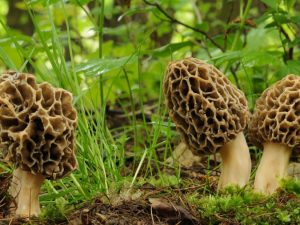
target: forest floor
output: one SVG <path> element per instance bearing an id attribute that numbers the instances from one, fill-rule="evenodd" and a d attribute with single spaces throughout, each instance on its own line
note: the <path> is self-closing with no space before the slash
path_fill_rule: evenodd
<path id="1" fill-rule="evenodd" d="M 217 182 L 217 177 L 204 175 L 199 172 L 195 172 L 199 169 L 195 167 L 192 172 L 190 169 L 183 169 L 182 174 L 183 181 L 181 185 L 165 187 L 156 186 L 147 182 L 140 186 L 132 189 L 124 188 L 117 193 L 113 193 L 108 197 L 104 195 L 96 198 L 91 203 L 86 203 L 79 208 L 74 210 L 64 217 L 60 218 L 55 214 L 53 219 L 49 216 L 43 219 L 32 218 L 31 224 L 70 224 L 74 225 L 81 224 L 85 225 L 90 224 L 139 224 L 137 225 L 147 224 L 205 224 L 197 211 L 196 205 L 191 204 L 187 197 L 191 198 L 197 191 L 211 193 L 216 192 Z M 22 224 L 27 221 L 10 218 L 9 213 L 9 207 L 12 203 L 13 199 L 9 197 L 7 193 L 11 177 L 8 173 L 0 175 L 0 205 L 0 224 Z"/>
<path id="2" fill-rule="evenodd" d="M 126 225 L 132 224 L 141 225 L 155 224 L 159 225 L 192 224 L 286 224 L 299 224 L 300 220 L 300 201 L 299 194 L 300 184 L 296 182 L 289 182 L 275 195 L 268 197 L 255 194 L 249 189 L 229 189 L 221 193 L 217 193 L 217 176 L 207 176 L 197 172 L 197 168 L 190 170 L 183 169 L 182 176 L 182 182 L 178 185 L 166 187 L 161 187 L 146 182 L 142 185 L 132 189 L 124 188 L 117 193 L 113 193 L 108 197 L 104 195 L 98 197 L 89 203 L 85 203 L 62 216 L 54 212 L 49 213 L 46 217 L 40 218 L 32 218 L 29 222 L 19 219 L 14 219 L 9 216 L 9 205 L 12 204 L 12 199 L 7 195 L 7 191 L 11 176 L 8 174 L 0 176 L 0 224 L 59 224 L 64 225 L 68 224 L 75 225 L 105 224 Z"/>
<path id="3" fill-rule="evenodd" d="M 91 225 L 96 224 L 135 225 L 147 225 L 155 224 L 159 225 L 192 224 L 294 224 L 300 224 L 300 181 L 295 179 L 288 180 L 282 184 L 282 188 L 275 194 L 271 196 L 265 196 L 252 192 L 251 186 L 241 189 L 231 187 L 221 192 L 217 192 L 217 184 L 219 175 L 218 166 L 220 162 L 218 155 L 198 157 L 188 154 L 183 157 L 176 156 L 179 162 L 183 165 L 180 170 L 180 177 L 179 182 L 173 169 L 162 168 L 164 177 L 138 178 L 144 180 L 130 188 L 130 184 L 124 183 L 121 188 L 110 192 L 109 195 L 101 194 L 91 201 L 72 206 L 70 210 L 63 214 L 56 209 L 49 210 L 42 205 L 43 211 L 47 213 L 39 218 L 33 218 L 29 221 L 11 218 L 9 214 L 9 206 L 13 204 L 13 200 L 8 194 L 8 189 L 12 175 L 0 171 L 0 224 L 52 224 Z M 299 176 L 300 166 L 294 163 L 290 165 L 290 176 L 295 177 Z M 131 172 L 135 170 L 129 162 L 126 168 Z M 160 180 L 167 180 L 169 185 L 165 186 Z M 128 152 L 132 146 L 129 142 L 127 148 Z M 253 162 L 253 172 L 257 163 Z M 108 121 L 112 124 L 116 121 Z M 120 126 L 119 123 L 112 126 Z M 250 182 L 253 183 L 253 175 Z"/>

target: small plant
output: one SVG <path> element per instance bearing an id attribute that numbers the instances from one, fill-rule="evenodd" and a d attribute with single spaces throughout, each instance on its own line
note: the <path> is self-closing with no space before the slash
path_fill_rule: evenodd
<path id="1" fill-rule="evenodd" d="M 287 194 L 292 194 L 296 195 L 299 199 L 300 197 L 300 180 L 296 179 L 285 179 L 281 181 L 281 185 L 284 190 Z"/>
<path id="2" fill-rule="evenodd" d="M 53 223 L 61 221 L 64 221 L 66 218 L 66 211 L 67 213 L 66 207 L 68 203 L 63 197 L 60 197 L 55 200 L 56 201 L 47 205 L 47 207 L 45 208 L 40 216 L 41 219 L 44 220 L 52 221 Z"/>

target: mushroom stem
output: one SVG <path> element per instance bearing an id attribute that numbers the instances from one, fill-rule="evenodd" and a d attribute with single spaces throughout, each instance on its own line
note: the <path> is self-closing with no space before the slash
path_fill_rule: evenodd
<path id="1" fill-rule="evenodd" d="M 37 174 L 35 175 L 21 169 L 22 168 L 17 168 L 13 173 L 13 177 L 10 189 L 10 193 L 15 200 L 16 204 L 16 208 L 15 212 L 16 216 L 23 217 L 38 216 L 40 213 L 39 195 L 41 186 L 45 179 L 43 175 Z"/>
<path id="2" fill-rule="evenodd" d="M 254 189 L 259 192 L 267 194 L 271 194 L 275 192 L 279 185 L 279 180 L 286 176 L 288 167 L 289 160 L 292 150 L 286 145 L 278 143 L 264 143 L 264 149 L 263 154 L 259 165 L 257 170 L 254 185 Z"/>
<path id="3" fill-rule="evenodd" d="M 222 160 L 221 169 L 221 173 L 218 185 L 218 191 L 228 185 L 237 185 L 241 187 L 245 186 L 248 182 L 250 177 L 251 169 L 251 160 L 249 150 L 243 132 L 240 132 L 235 139 L 229 142 L 220 149 L 220 152 Z"/>

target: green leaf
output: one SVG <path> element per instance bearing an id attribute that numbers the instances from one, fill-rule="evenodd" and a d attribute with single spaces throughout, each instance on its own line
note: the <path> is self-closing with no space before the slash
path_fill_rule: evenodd
<path id="1" fill-rule="evenodd" d="M 195 27 L 202 31 L 207 32 L 208 32 L 209 28 L 209 24 L 205 22 L 204 22 L 200 24 L 195 25 L 197 26 Z"/>
<path id="2" fill-rule="evenodd" d="M 153 50 L 147 51 L 143 54 L 147 54 L 158 57 L 163 57 L 168 56 L 182 48 L 189 46 L 192 46 L 192 42 L 188 41 L 184 41 L 186 42 L 174 43 L 168 44 L 164 46 Z"/>
<path id="3" fill-rule="evenodd" d="M 10 58 L 9 56 L 4 49 L 0 46 L 0 57 L 4 63 L 6 65 L 11 69 L 17 70 L 17 66 L 14 63 Z"/>
<path id="4" fill-rule="evenodd" d="M 277 25 L 275 21 L 274 21 L 270 23 L 265 26 L 265 28 L 270 28 L 278 26 Z"/>
<path id="5" fill-rule="evenodd" d="M 133 63 L 137 60 L 137 55 L 136 54 L 129 56 L 120 58 L 106 59 L 93 59 L 87 62 L 77 65 L 75 69 L 77 73 L 83 73 L 87 76 L 98 76 L 113 70 L 122 68 L 123 67 L 128 64 Z"/>
<path id="6" fill-rule="evenodd" d="M 292 9 L 296 2 L 296 0 L 286 0 L 286 3 L 288 10 Z"/>
<path id="7" fill-rule="evenodd" d="M 70 2 L 75 5 L 83 5 L 87 4 L 93 0 L 71 0 Z"/>
<path id="8" fill-rule="evenodd" d="M 290 22 L 290 19 L 287 14 L 277 13 L 279 14 L 275 14 L 274 17 L 274 21 L 275 19 L 277 23 L 281 24 L 285 24 Z"/>
<path id="9" fill-rule="evenodd" d="M 248 50 L 244 52 L 244 56 L 242 59 L 243 62 L 245 67 L 251 68 L 255 66 L 257 67 L 262 66 L 269 65 L 271 61 L 272 62 L 276 62 L 276 61 L 278 58 L 278 53 L 274 52 L 270 52 L 258 50 L 256 51 L 255 51 Z M 275 66 L 275 63 L 274 64 Z"/>
<path id="10" fill-rule="evenodd" d="M 300 75 L 300 66 L 299 61 L 295 60 L 289 60 L 286 65 L 282 66 L 282 67 L 279 72 L 280 75 L 283 76 L 287 75 L 288 74 L 295 74 Z"/>
<path id="11" fill-rule="evenodd" d="M 292 18 L 291 16 L 291 21 L 299 26 L 300 26 L 300 16 L 293 16 Z"/>
<path id="12" fill-rule="evenodd" d="M 268 6 L 274 9 L 276 9 L 278 4 L 276 0 L 260 0 Z"/>
<path id="13" fill-rule="evenodd" d="M 287 44 L 288 42 L 288 47 L 291 47 L 300 46 L 300 38 L 295 38 L 294 40 L 290 42 L 288 40 Z"/>
<path id="14" fill-rule="evenodd" d="M 124 17 L 129 16 L 130 16 L 140 13 L 144 13 L 153 11 L 156 8 L 152 6 L 148 6 L 146 7 L 137 7 L 131 8 L 124 13 L 120 16 L 118 17 L 118 21 L 121 21 Z"/>
<path id="15" fill-rule="evenodd" d="M 47 1 L 43 0 L 28 0 L 27 2 L 26 0 L 26 4 L 29 6 L 32 6 L 40 4 L 46 6 L 47 4 L 51 5 L 56 3 L 60 1 L 61 0 L 51 0 Z"/>
<path id="16" fill-rule="evenodd" d="M 239 60 L 243 57 L 243 52 L 239 50 L 237 51 L 233 51 L 220 54 L 222 55 L 217 56 L 212 59 L 213 61 L 217 61 L 218 65 L 222 64 L 226 62 L 235 62 Z"/>

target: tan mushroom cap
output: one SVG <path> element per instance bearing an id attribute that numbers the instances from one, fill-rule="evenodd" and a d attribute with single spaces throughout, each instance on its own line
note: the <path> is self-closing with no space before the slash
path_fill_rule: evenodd
<path id="1" fill-rule="evenodd" d="M 242 132 L 246 128 L 249 115 L 247 101 L 244 94 L 237 88 L 218 70 L 213 66 L 195 58 L 185 58 L 185 59 L 169 63 L 164 80 L 164 91 L 170 115 L 174 122 L 183 139 L 195 153 L 213 153 L 218 150 L 225 144 L 236 137 L 238 133 Z"/>
<path id="2" fill-rule="evenodd" d="M 77 124 L 77 114 L 75 109 L 72 105 L 72 95 L 65 90 L 53 87 L 47 83 L 37 84 L 34 76 L 30 74 L 11 72 L 5 72 L 0 77 L 0 142 L 5 160 L 12 162 L 18 167 L 34 174 L 41 174 L 49 179 L 58 179 L 68 174 L 76 168 L 77 164 L 75 156 L 75 131 Z"/>
<path id="3" fill-rule="evenodd" d="M 287 75 L 286 77 L 274 84 L 263 92 L 256 102 L 256 108 L 253 114 L 252 120 L 249 126 L 249 138 L 251 142 L 260 148 L 262 148 L 263 143 L 270 142 L 285 144 L 295 151 L 300 151 L 300 77 L 295 75 Z"/>

